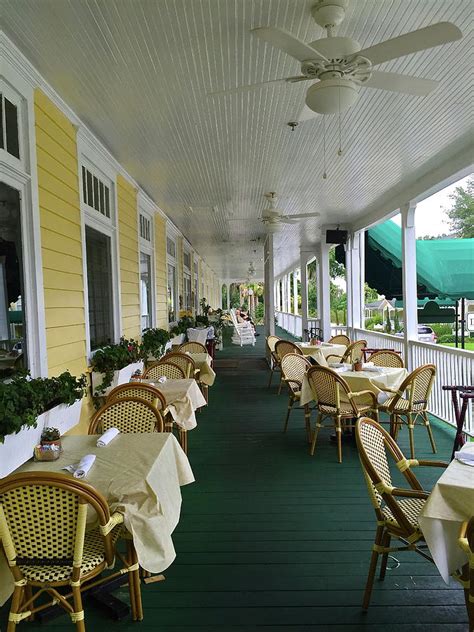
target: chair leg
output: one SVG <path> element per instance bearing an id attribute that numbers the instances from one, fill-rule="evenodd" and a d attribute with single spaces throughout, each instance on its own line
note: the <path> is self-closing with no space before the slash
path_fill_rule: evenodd
<path id="1" fill-rule="evenodd" d="M 274 371 L 273 364 L 270 371 L 270 375 L 268 384 L 268 388 L 270 388 L 271 387 L 272 379 Z"/>
<path id="2" fill-rule="evenodd" d="M 424 410 L 421 414 L 428 432 L 429 438 L 431 445 L 433 454 L 437 452 L 436 444 L 434 438 L 428 415 L 427 414 Z"/>
<path id="3" fill-rule="evenodd" d="M 313 456 L 315 451 L 317 438 L 321 425 L 322 413 L 318 412 L 315 429 L 313 434 L 312 443 L 311 441 L 310 455 Z"/>
<path id="4" fill-rule="evenodd" d="M 372 552 L 367 581 L 363 599 L 363 609 L 367 610 L 369 606 L 373 585 L 378 559 L 379 554 L 376 549 L 382 544 L 384 535 L 384 530 L 383 526 L 378 526 L 377 528 L 374 545 Z"/>
<path id="5" fill-rule="evenodd" d="M 24 587 L 20 586 L 15 586 L 10 610 L 10 615 L 17 615 L 21 607 L 21 603 L 23 602 L 24 592 Z M 7 627 L 7 632 L 15 632 L 17 624 L 13 621 L 9 620 Z"/>
<path id="6" fill-rule="evenodd" d="M 289 418 L 292 408 L 294 401 L 294 399 L 290 393 L 289 398 L 287 412 L 285 420 L 283 432 L 286 432 L 288 426 Z"/>
<path id="7" fill-rule="evenodd" d="M 187 455 L 187 431 L 184 429 L 180 429 L 179 432 L 179 442 L 183 450 Z"/>
<path id="8" fill-rule="evenodd" d="M 76 632 L 85 632 L 84 615 L 80 586 L 72 586 L 72 592 L 74 613 L 71 613 L 78 616 L 82 616 L 82 618 L 75 621 L 76 625 Z"/>
<path id="9" fill-rule="evenodd" d="M 136 570 L 131 571 L 131 574 L 133 574 L 133 582 L 134 598 L 136 610 L 135 612 L 136 618 L 135 620 L 142 621 L 143 619 L 143 611 L 141 593 L 140 576 L 140 572 L 138 564 L 138 557 L 134 546 L 132 541 L 132 563 L 137 567 Z"/>
<path id="10" fill-rule="evenodd" d="M 338 415 L 336 418 L 336 434 L 337 442 L 338 458 L 338 462 L 341 463 L 342 461 L 342 434 L 341 419 Z"/>
<path id="11" fill-rule="evenodd" d="M 283 381 L 283 375 L 281 375 L 279 386 L 278 393 L 279 396 L 281 393 L 282 386 L 284 382 Z"/>
<path id="12" fill-rule="evenodd" d="M 311 442 L 311 412 L 308 404 L 307 406 L 307 403 L 304 407 L 305 427 L 306 428 L 307 440 L 308 444 L 312 443 Z"/>
<path id="13" fill-rule="evenodd" d="M 407 416 L 408 422 L 408 429 L 409 435 L 410 451 L 411 459 L 415 458 L 414 436 L 414 424 L 413 415 L 409 412 Z"/>
<path id="14" fill-rule="evenodd" d="M 388 552 L 382 554 L 382 559 L 380 573 L 379 578 L 382 582 L 385 577 L 388 559 Z M 383 537 L 382 542 L 382 546 L 386 548 L 390 547 L 391 536 L 387 531 Z"/>

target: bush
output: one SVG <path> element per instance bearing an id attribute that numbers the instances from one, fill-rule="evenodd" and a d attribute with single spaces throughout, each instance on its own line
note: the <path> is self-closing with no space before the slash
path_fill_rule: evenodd
<path id="1" fill-rule="evenodd" d="M 451 334 L 447 334 L 439 336 L 437 341 L 439 344 L 454 343 L 455 341 L 455 336 Z"/>
<path id="2" fill-rule="evenodd" d="M 255 323 L 257 324 L 261 324 L 263 323 L 264 315 L 264 303 L 258 303 L 255 309 Z"/>

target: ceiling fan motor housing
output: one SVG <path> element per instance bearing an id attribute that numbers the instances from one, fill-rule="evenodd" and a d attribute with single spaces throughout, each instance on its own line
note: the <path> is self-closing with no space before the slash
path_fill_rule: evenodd
<path id="1" fill-rule="evenodd" d="M 345 11 L 348 4 L 348 0 L 322 0 L 315 5 L 312 9 L 312 14 L 313 18 L 318 25 L 324 28 L 329 28 L 338 26 L 343 22 L 345 15 Z"/>
<path id="2" fill-rule="evenodd" d="M 314 111 L 321 114 L 330 114 L 344 111 L 353 105 L 357 99 L 359 86 L 349 79 L 341 77 L 335 77 L 318 82 L 312 85 L 308 90 L 306 96 L 306 103 L 309 108 Z"/>

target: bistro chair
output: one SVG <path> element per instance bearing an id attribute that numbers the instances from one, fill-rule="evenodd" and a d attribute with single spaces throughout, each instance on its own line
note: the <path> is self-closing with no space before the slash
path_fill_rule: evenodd
<path id="1" fill-rule="evenodd" d="M 138 398 L 143 399 L 153 404 L 162 417 L 164 426 L 166 427 L 165 417 L 167 405 L 164 395 L 154 386 L 150 384 L 133 381 L 116 387 L 107 395 L 106 403 L 119 399 Z"/>
<path id="2" fill-rule="evenodd" d="M 279 336 L 271 335 L 266 338 L 266 343 L 267 347 L 270 357 L 270 376 L 268 386 L 269 389 L 271 386 L 273 374 L 276 371 L 280 371 L 280 362 L 275 350 L 275 344 L 280 340 Z"/>
<path id="3" fill-rule="evenodd" d="M 328 343 L 333 344 L 345 345 L 347 348 L 351 342 L 348 336 L 347 336 L 343 334 L 338 334 L 336 335 L 331 337 L 328 341 Z"/>
<path id="4" fill-rule="evenodd" d="M 379 410 L 388 413 L 390 417 L 390 433 L 396 440 L 400 426 L 406 424 L 408 428 L 411 458 L 415 459 L 414 432 L 415 425 L 424 425 L 427 430 L 433 453 L 437 453 L 436 446 L 429 420 L 427 409 L 428 401 L 433 385 L 437 368 L 433 365 L 424 365 L 410 372 L 397 391 L 385 387 L 384 391 L 391 395 L 384 403 L 379 405 Z"/>
<path id="5" fill-rule="evenodd" d="M 275 353 L 281 367 L 281 362 L 284 356 L 289 353 L 297 354 L 303 356 L 303 352 L 297 345 L 292 342 L 288 340 L 278 340 L 275 344 Z M 281 377 L 279 385 L 278 394 L 280 394 L 283 382 L 283 375 L 281 372 Z"/>
<path id="6" fill-rule="evenodd" d="M 389 553 L 406 550 L 413 550 L 429 561 L 434 561 L 424 550 L 426 546 L 417 520 L 429 494 L 423 488 L 411 469 L 416 466 L 425 466 L 446 467 L 447 463 L 436 461 L 419 461 L 405 458 L 397 443 L 381 425 L 372 419 L 364 417 L 356 422 L 356 438 L 360 460 L 370 499 L 375 511 L 377 524 L 375 540 L 372 550 L 368 576 L 363 601 L 364 610 L 368 609 L 379 556 L 382 556 L 380 580 L 384 580 Z M 393 487 L 391 474 L 394 465 L 402 475 L 407 483 L 406 488 Z M 399 539 L 405 545 L 400 547 L 390 547 L 391 538 Z M 388 458 L 393 463 L 392 470 Z"/>
<path id="7" fill-rule="evenodd" d="M 313 365 L 303 356 L 298 354 L 290 353 L 284 356 L 281 362 L 281 369 L 284 381 L 288 387 L 289 395 L 288 408 L 285 420 L 283 432 L 287 431 L 290 414 L 294 403 L 299 401 L 301 397 L 301 390 L 304 377 L 307 371 Z M 308 443 L 311 441 L 310 414 L 309 405 L 305 405 L 304 409 L 305 421 Z"/>
<path id="8" fill-rule="evenodd" d="M 116 512 L 111 515 L 105 498 L 89 484 L 65 474 L 36 471 L 10 475 L 0 481 L 0 537 L 15 585 L 9 614 L 7 632 L 14 632 L 18 623 L 55 604 L 63 608 L 70 616 L 78 632 L 85 632 L 82 592 L 87 590 L 89 583 L 114 564 L 115 544 L 123 527 L 123 514 Z M 130 598 L 133 619 L 143 619 L 138 563 L 131 539 L 128 544 L 128 561 L 120 555 L 124 568 L 93 583 L 97 585 L 128 572 Z M 91 530 L 86 530 L 87 514 L 90 508 L 94 513 L 99 525 Z M 45 593 L 51 597 L 53 601 L 44 602 Z M 39 605 L 34 604 L 39 597 L 44 597 Z"/>
<path id="9" fill-rule="evenodd" d="M 158 363 L 159 364 L 165 362 L 171 362 L 178 365 L 182 369 L 184 373 L 186 378 L 194 378 L 196 370 L 195 363 L 191 356 L 186 353 L 178 351 L 179 352 L 171 352 L 162 357 Z"/>
<path id="10" fill-rule="evenodd" d="M 358 360 L 361 361 L 363 357 L 363 351 L 367 344 L 367 340 L 358 340 L 348 345 L 343 355 L 330 354 L 325 358 L 329 362 L 334 362 L 347 363 L 352 364 Z"/>
<path id="11" fill-rule="evenodd" d="M 307 373 L 307 377 L 316 404 L 316 408 L 318 412 L 315 429 L 312 439 L 310 454 L 314 455 L 319 430 L 323 427 L 335 427 L 338 450 L 338 461 L 342 463 L 342 440 L 343 422 L 346 429 L 354 427 L 353 419 L 358 419 L 361 415 L 371 413 L 378 420 L 376 395 L 371 391 L 366 390 L 357 392 L 351 392 L 349 385 L 343 377 L 332 369 L 320 366 L 312 366 Z M 327 426 L 323 423 L 328 417 L 333 422 Z M 361 397 L 365 399 L 358 404 L 357 400 Z"/>
<path id="12" fill-rule="evenodd" d="M 387 350 L 378 350 L 373 353 L 370 357 L 370 361 L 376 366 L 382 367 L 397 368 L 404 368 L 404 364 L 403 360 L 399 354 L 393 351 Z"/>
<path id="13" fill-rule="evenodd" d="M 163 418 L 160 412 L 152 402 L 136 397 L 129 397 L 110 400 L 95 413 L 90 423 L 88 431 L 88 435 L 100 434 L 112 427 L 116 428 L 122 433 L 140 433 L 163 432 L 164 428 Z"/>
<path id="14" fill-rule="evenodd" d="M 179 346 L 179 353 L 185 353 L 187 352 L 192 353 L 207 353 L 207 349 L 206 346 L 196 341 L 188 341 Z"/>
<path id="15" fill-rule="evenodd" d="M 185 373 L 182 368 L 173 362 L 159 362 L 152 365 L 146 370 L 143 376 L 144 379 L 157 380 L 161 377 L 165 377 L 168 379 L 185 379 L 186 377 Z"/>
<path id="16" fill-rule="evenodd" d="M 468 521 L 464 522 L 461 528 L 460 536 L 458 541 L 461 548 L 466 554 L 469 562 L 463 567 L 462 572 L 455 573 L 454 577 L 463 585 L 469 622 L 469 632 L 474 632 L 474 517 Z"/>

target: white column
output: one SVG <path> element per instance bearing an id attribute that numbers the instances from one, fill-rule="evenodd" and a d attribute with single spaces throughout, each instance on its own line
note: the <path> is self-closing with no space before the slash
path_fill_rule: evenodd
<path id="1" fill-rule="evenodd" d="M 329 254 L 330 245 L 320 241 L 318 248 L 318 285 L 317 289 L 318 301 L 318 312 L 323 339 L 327 341 L 331 336 L 330 296 Z"/>
<path id="2" fill-rule="evenodd" d="M 275 334 L 275 323 L 274 319 L 275 313 L 274 294 L 273 290 L 274 282 L 274 264 L 273 241 L 273 235 L 269 234 L 265 239 L 264 250 L 264 283 L 265 317 L 264 321 L 265 325 L 265 334 L 266 336 Z"/>
<path id="3" fill-rule="evenodd" d="M 364 323 L 363 313 L 364 307 L 364 230 L 353 234 L 348 241 L 346 248 L 346 272 L 347 294 L 347 322 L 348 326 L 351 330 L 350 335 L 351 339 L 355 338 L 353 333 L 353 329 L 363 327 Z"/>
<path id="4" fill-rule="evenodd" d="M 230 283 L 226 283 L 227 291 L 226 308 L 228 311 L 230 308 L 230 288 L 231 284 Z"/>
<path id="5" fill-rule="evenodd" d="M 293 275 L 293 298 L 294 314 L 298 316 L 298 287 L 297 270 L 294 270 Z"/>
<path id="6" fill-rule="evenodd" d="M 281 311 L 280 289 L 280 282 L 278 278 L 275 283 L 275 302 L 276 310 Z"/>
<path id="7" fill-rule="evenodd" d="M 285 281 L 286 301 L 285 310 L 287 313 L 291 313 L 291 294 L 292 290 L 291 285 L 290 273 L 286 273 L 288 274 L 285 277 Z"/>
<path id="8" fill-rule="evenodd" d="M 409 340 L 417 340 L 417 283 L 416 250 L 415 216 L 416 204 L 412 202 L 408 202 L 400 208 L 402 223 L 402 277 L 403 293 L 404 315 L 404 351 L 405 363 L 409 371 L 413 369 L 411 357 L 409 351 Z"/>
<path id="9" fill-rule="evenodd" d="M 304 340 L 304 332 L 308 327 L 308 287 L 307 266 L 308 254 L 300 251 L 300 270 L 301 292 L 301 304 L 302 326 L 302 337 Z"/>

